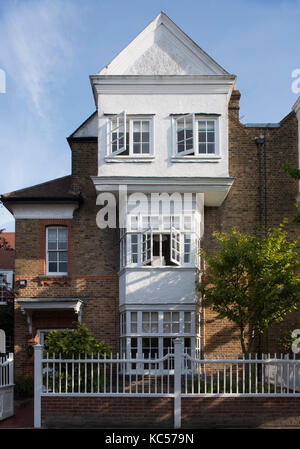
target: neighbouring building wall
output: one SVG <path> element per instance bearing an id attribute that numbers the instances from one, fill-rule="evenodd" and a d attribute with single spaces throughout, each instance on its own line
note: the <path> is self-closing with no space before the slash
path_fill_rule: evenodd
<path id="1" fill-rule="evenodd" d="M 205 208 L 205 231 L 202 245 L 206 251 L 210 251 L 215 248 L 212 232 L 216 230 L 225 231 L 235 227 L 244 232 L 252 232 L 258 226 L 260 214 L 259 205 L 260 200 L 259 191 L 259 170 L 258 149 L 254 139 L 261 135 L 265 135 L 266 143 L 266 158 L 262 157 L 262 185 L 261 212 L 262 224 L 268 227 L 277 227 L 285 217 L 289 219 L 288 229 L 290 238 L 294 239 L 299 233 L 299 225 L 292 224 L 296 213 L 295 200 L 298 190 L 297 182 L 282 170 L 281 165 L 286 159 L 292 166 L 297 167 L 298 161 L 298 144 L 296 115 L 292 112 L 282 120 L 278 128 L 261 128 L 245 126 L 238 121 L 236 115 L 230 113 L 229 126 L 229 175 L 236 178 L 226 199 L 220 208 Z M 203 351 L 210 352 L 240 352 L 239 331 L 233 323 L 218 318 L 209 305 L 203 303 L 202 334 Z M 279 352 L 278 337 L 283 334 L 300 326 L 300 310 L 288 315 L 282 323 L 274 325 L 265 334 L 263 340 L 263 351 Z"/>
<path id="2" fill-rule="evenodd" d="M 82 320 L 90 329 L 94 337 L 100 340 L 104 340 L 110 344 L 113 352 L 117 352 L 119 348 L 118 279 L 117 275 L 119 260 L 119 242 L 116 230 L 103 231 L 96 226 L 96 215 L 98 208 L 96 204 L 96 195 L 90 177 L 97 168 L 94 157 L 97 153 L 97 144 L 90 144 L 82 143 L 73 145 L 73 189 L 83 197 L 83 203 L 75 213 L 73 220 L 16 220 L 16 243 L 17 247 L 16 260 L 16 286 L 20 280 L 26 280 L 26 287 L 19 288 L 18 299 L 27 298 L 68 298 L 73 297 L 86 298 L 89 302 L 83 307 Z M 16 305 L 15 326 L 16 374 L 32 373 L 33 363 L 31 352 L 28 356 L 28 347 L 36 342 L 36 329 L 73 327 L 72 323 L 78 319 L 77 315 L 73 312 L 42 312 L 34 313 L 32 319 L 32 336 L 29 332 L 26 316 L 22 314 L 18 305 Z M 45 275 L 45 227 L 50 224 L 67 225 L 69 232 L 69 272 L 67 276 L 60 279 L 48 279 Z"/>

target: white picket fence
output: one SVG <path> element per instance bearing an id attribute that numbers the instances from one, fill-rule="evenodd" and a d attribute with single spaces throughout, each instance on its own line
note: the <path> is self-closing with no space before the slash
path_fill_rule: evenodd
<path id="1" fill-rule="evenodd" d="M 14 357 L 12 353 L 8 354 L 4 354 L 0 355 L 0 421 L 8 417 L 13 415 L 14 411 L 13 397 L 14 377 Z"/>
<path id="2" fill-rule="evenodd" d="M 35 345 L 35 427 L 41 427 L 41 397 L 52 396 L 108 396 L 112 397 L 131 396 L 147 396 L 174 397 L 174 428 L 180 427 L 181 419 L 181 397 L 235 397 L 239 396 L 260 397 L 264 396 L 277 397 L 300 397 L 300 359 L 291 359 L 283 355 L 278 356 L 263 355 L 260 360 L 256 355 L 251 355 L 246 359 L 242 357 L 223 356 L 196 358 L 192 357 L 184 351 L 183 340 L 179 338 L 174 341 L 174 352 L 170 353 L 159 359 L 141 358 L 128 359 L 124 357 L 107 357 L 101 358 L 95 355 L 89 358 L 82 356 L 74 356 L 68 360 L 54 354 L 43 357 L 41 345 Z"/>

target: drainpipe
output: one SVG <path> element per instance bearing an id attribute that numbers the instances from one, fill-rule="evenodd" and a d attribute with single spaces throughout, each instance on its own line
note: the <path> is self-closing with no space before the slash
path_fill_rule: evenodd
<path id="1" fill-rule="evenodd" d="M 265 137 L 266 136 L 262 135 L 257 138 L 255 138 L 255 142 L 257 146 L 258 152 L 258 198 L 258 220 L 260 227 L 261 229 L 263 225 L 263 179 L 262 181 L 263 175 L 262 167 L 263 163 L 262 158 L 264 152 L 265 138 Z"/>

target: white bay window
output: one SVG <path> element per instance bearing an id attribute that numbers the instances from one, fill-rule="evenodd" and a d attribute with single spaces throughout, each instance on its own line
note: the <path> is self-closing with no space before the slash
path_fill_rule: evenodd
<path id="1" fill-rule="evenodd" d="M 184 337 L 184 345 L 185 349 L 188 353 L 193 354 L 195 346 L 195 336 L 194 332 L 195 320 L 195 312 L 184 310 L 171 311 L 165 310 L 145 310 L 127 311 L 121 314 L 120 328 L 121 344 L 121 354 L 132 358 L 149 358 L 153 359 L 162 357 L 169 352 L 173 352 L 175 338 L 180 337 Z M 132 363 L 131 369 L 136 369 L 136 365 Z M 173 367 L 164 366 L 165 369 Z M 146 364 L 145 369 L 149 368 Z M 155 369 L 155 366 L 150 367 Z"/>
<path id="2" fill-rule="evenodd" d="M 198 234 L 194 229 L 194 222 L 191 215 L 177 216 L 161 216 L 157 215 L 151 216 L 144 216 L 128 215 L 128 230 L 122 230 L 120 240 L 120 264 L 121 268 L 128 266 L 161 267 L 166 266 L 183 266 L 198 267 L 200 261 L 198 255 L 200 244 L 200 239 Z M 142 230 L 141 232 L 136 232 Z"/>

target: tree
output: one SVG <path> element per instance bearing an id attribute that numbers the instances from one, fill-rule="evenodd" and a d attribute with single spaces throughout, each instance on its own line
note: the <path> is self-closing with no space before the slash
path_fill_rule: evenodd
<path id="1" fill-rule="evenodd" d="M 202 251 L 205 267 L 202 280 L 198 286 L 204 301 L 209 301 L 214 309 L 221 317 L 226 318 L 237 325 L 239 329 L 242 352 L 247 355 L 252 351 L 256 338 L 274 323 L 283 320 L 287 313 L 295 309 L 300 300 L 299 253 L 296 248 L 296 241 L 288 242 L 287 233 L 284 229 L 284 225 L 280 225 L 277 229 L 269 229 L 265 236 L 258 234 L 241 233 L 236 228 L 227 233 L 223 232 L 215 232 L 214 236 L 219 245 L 218 249 L 209 255 Z"/>

